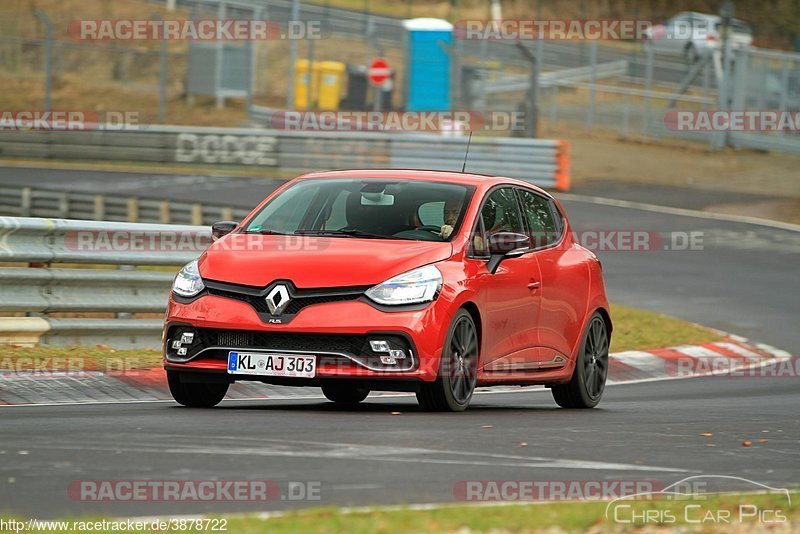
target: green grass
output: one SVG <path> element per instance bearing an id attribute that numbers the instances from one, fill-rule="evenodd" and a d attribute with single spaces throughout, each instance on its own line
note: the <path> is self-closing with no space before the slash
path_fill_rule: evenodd
<path id="1" fill-rule="evenodd" d="M 721 336 L 707 328 L 672 317 L 637 308 L 615 304 L 611 304 L 611 315 L 614 328 L 612 335 L 611 352 L 618 352 L 633 350 L 643 350 L 687 344 L 698 344 L 721 340 Z"/>
<path id="2" fill-rule="evenodd" d="M 674 517 L 674 521 L 666 520 L 662 523 L 619 525 L 605 517 L 607 503 L 602 501 L 578 502 L 554 502 L 505 506 L 483 506 L 465 505 L 445 506 L 430 510 L 416 510 L 405 508 L 386 510 L 358 510 L 348 511 L 335 508 L 319 508 L 281 514 L 267 518 L 247 516 L 222 516 L 227 522 L 227 532 L 247 534 L 266 533 L 277 534 L 302 532 L 308 534 L 336 534 L 343 531 L 353 534 L 412 533 L 499 532 L 507 533 L 534 532 L 580 532 L 588 530 L 592 532 L 729 532 L 733 529 L 738 532 L 794 532 L 800 519 L 800 492 L 792 491 L 790 505 L 784 494 L 730 494 L 710 497 L 702 500 L 683 500 L 627 501 L 640 515 L 647 510 L 658 510 L 663 518 Z M 788 523 L 758 524 L 752 520 L 738 521 L 739 506 L 752 505 L 763 511 L 778 511 L 788 519 Z M 685 522 L 686 504 L 701 505 L 700 509 L 690 509 L 689 516 L 693 520 L 708 511 L 719 518 L 718 511 L 728 511 L 731 515 L 731 523 L 692 525 Z M 194 529 L 187 529 L 183 532 L 200 532 Z M 109 532 L 101 529 L 95 532 Z"/>
<path id="3" fill-rule="evenodd" d="M 320 509 L 297 512 L 269 519 L 231 518 L 228 526 L 235 532 L 247 533 L 268 532 L 275 534 L 296 532 L 330 534 L 345 531 L 352 534 L 362 534 L 403 532 L 432 533 L 469 532 L 543 532 L 554 527 L 571 533 L 590 529 L 594 532 L 619 531 L 622 527 L 605 518 L 606 502 L 591 502 L 547 503 L 491 507 L 463 505 L 420 511 L 405 509 L 394 511 L 372 511 L 345 513 L 335 509 Z M 788 505 L 784 495 L 729 495 L 691 502 L 702 505 L 703 510 L 729 510 L 736 515 L 739 504 L 753 504 L 764 510 L 780 508 L 796 522 L 800 517 L 800 491 L 792 494 L 792 506 Z M 669 510 L 677 519 L 676 524 L 687 526 L 683 519 L 685 502 L 661 501 L 631 503 L 636 510 Z M 721 531 L 726 531 L 724 524 Z"/>
<path id="4" fill-rule="evenodd" d="M 81 369 L 136 369 L 161 366 L 161 352 L 156 350 L 117 350 L 102 346 L 88 347 L 23 347 L 6 345 L 0 347 L 0 369 L 9 369 L 17 362 L 27 363 L 27 368 L 38 368 L 53 365 L 60 369 L 68 368 L 75 369 L 76 364 Z M 719 335 L 703 327 L 675 318 L 636 308 L 612 304 L 612 318 L 614 325 L 611 350 L 615 352 L 630 350 L 641 350 L 687 344 L 696 344 L 715 341 L 721 339 Z"/>
<path id="5" fill-rule="evenodd" d="M 0 349 L 0 370 L 16 369 L 14 370 L 31 369 L 46 371 L 68 370 L 70 371 L 97 370 L 105 371 L 154 368 L 161 365 L 161 352 L 157 350 L 133 349 L 114 349 L 103 346 L 45 347 L 25 347 L 10 345 L 2 345 Z"/>

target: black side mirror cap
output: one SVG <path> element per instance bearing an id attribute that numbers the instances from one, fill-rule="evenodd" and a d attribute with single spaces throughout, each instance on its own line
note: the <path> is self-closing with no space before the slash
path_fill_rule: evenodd
<path id="1" fill-rule="evenodd" d="M 491 274 L 494 274 L 502 261 L 507 258 L 520 256 L 530 249 L 531 241 L 530 237 L 523 234 L 512 232 L 499 232 L 489 236 L 489 250 L 491 257 L 487 264 L 487 268 Z"/>
<path id="2" fill-rule="evenodd" d="M 230 233 L 238 226 L 238 222 L 228 221 L 220 221 L 213 224 L 211 228 L 211 231 L 213 239 L 216 240 Z"/>

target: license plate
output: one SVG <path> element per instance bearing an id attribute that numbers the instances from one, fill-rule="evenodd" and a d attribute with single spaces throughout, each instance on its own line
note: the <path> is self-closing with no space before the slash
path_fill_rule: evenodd
<path id="1" fill-rule="evenodd" d="M 316 366 L 316 356 L 254 353 L 231 351 L 228 355 L 227 373 L 232 374 L 293 377 L 304 377 L 311 378 L 315 376 Z"/>

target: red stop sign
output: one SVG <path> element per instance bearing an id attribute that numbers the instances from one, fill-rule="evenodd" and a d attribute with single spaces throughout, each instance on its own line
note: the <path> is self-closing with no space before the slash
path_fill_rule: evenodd
<path id="1" fill-rule="evenodd" d="M 386 59 L 381 57 L 378 57 L 373 60 L 370 65 L 367 72 L 368 80 L 372 85 L 379 86 L 385 82 L 390 76 L 392 72 Z"/>

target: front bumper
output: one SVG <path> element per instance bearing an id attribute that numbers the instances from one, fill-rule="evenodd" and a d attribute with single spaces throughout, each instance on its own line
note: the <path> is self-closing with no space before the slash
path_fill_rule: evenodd
<path id="1" fill-rule="evenodd" d="M 379 309 L 361 300 L 317 304 L 303 309 L 287 324 L 270 324 L 248 303 L 215 295 L 205 295 L 189 302 L 180 302 L 170 295 L 164 334 L 164 365 L 167 370 L 188 372 L 222 374 L 231 380 L 253 380 L 302 385 L 314 385 L 321 380 L 340 379 L 403 381 L 431 381 L 436 380 L 446 329 L 450 321 L 445 312 L 445 303 L 440 299 L 422 308 L 400 309 L 393 311 Z M 227 355 L 230 350 L 290 354 L 309 354 L 317 357 L 316 379 L 283 379 L 279 377 L 260 377 L 227 375 Z M 391 365 L 381 361 L 381 355 L 371 351 L 369 340 L 387 339 L 393 348 L 404 350 L 406 357 Z M 185 353 L 179 355 L 174 343 L 191 331 L 192 343 L 185 343 Z"/>

